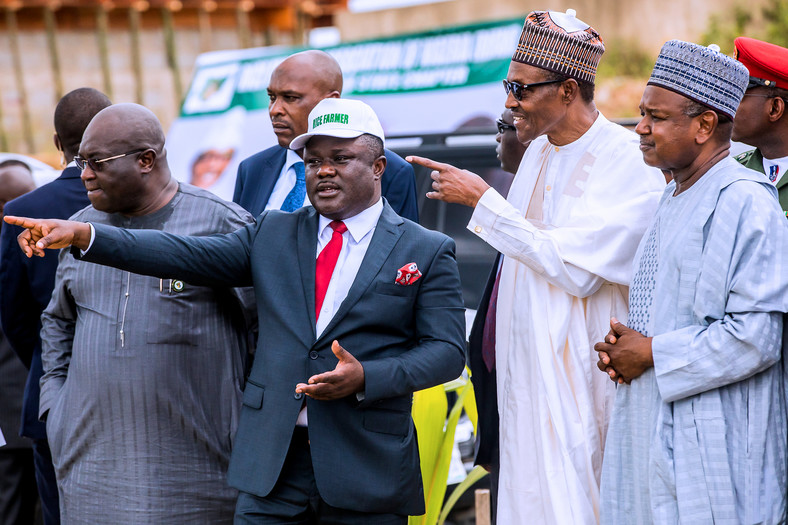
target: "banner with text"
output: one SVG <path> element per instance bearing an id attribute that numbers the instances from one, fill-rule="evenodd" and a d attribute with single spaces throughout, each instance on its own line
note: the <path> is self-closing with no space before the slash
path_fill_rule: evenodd
<path id="1" fill-rule="evenodd" d="M 429 133 L 449 133 L 468 126 L 492 125 L 503 109 L 505 97 L 501 82 L 506 76 L 510 60 L 522 27 L 522 18 L 339 45 L 322 49 L 337 59 L 343 71 L 344 81 L 343 97 L 364 100 L 377 112 L 387 136 Z M 208 53 L 198 57 L 193 77 L 178 118 L 173 124 L 167 138 L 170 164 L 177 179 L 203 186 L 229 201 L 232 196 L 237 165 L 242 159 L 277 143 L 267 113 L 268 101 L 267 88 L 272 72 L 286 57 L 302 48 L 273 47 Z"/>

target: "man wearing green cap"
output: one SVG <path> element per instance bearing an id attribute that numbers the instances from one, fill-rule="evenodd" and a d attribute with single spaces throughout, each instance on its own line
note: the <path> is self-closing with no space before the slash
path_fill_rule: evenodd
<path id="1" fill-rule="evenodd" d="M 222 288 L 240 283 L 255 285 L 261 335 L 245 391 L 227 479 L 238 491 L 235 524 L 322 523 L 404 525 L 410 515 L 423 515 L 425 507 L 416 435 L 411 415 L 413 392 L 452 380 L 462 372 L 464 361 L 464 311 L 453 241 L 441 233 L 428 230 L 397 215 L 381 195 L 381 177 L 385 168 L 383 128 L 371 107 L 358 100 L 328 98 L 318 102 L 309 115 L 308 131 L 292 139 L 293 148 L 304 149 L 305 179 L 310 205 L 290 213 L 275 209 L 262 213 L 255 223 L 227 235 L 179 236 L 151 230 L 123 230 L 99 224 L 5 218 L 6 222 L 30 228 L 19 237 L 28 255 L 41 254 L 44 248 L 71 244 L 85 251 L 84 259 L 157 276 L 180 275 L 185 282 Z"/>

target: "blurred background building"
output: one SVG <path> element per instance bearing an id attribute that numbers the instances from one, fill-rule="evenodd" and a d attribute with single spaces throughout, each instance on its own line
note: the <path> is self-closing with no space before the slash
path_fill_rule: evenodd
<path id="1" fill-rule="evenodd" d="M 705 43 L 715 41 L 725 50 L 731 50 L 733 37 L 743 33 L 767 39 L 775 24 L 788 25 L 788 0 L 671 0 L 627 2 L 616 0 L 546 0 L 541 3 L 507 0 L 33 0 L 0 0 L 0 71 L 0 150 L 31 154 L 52 163 L 58 162 L 52 142 L 52 114 L 57 100 L 69 90 L 88 85 L 106 92 L 114 102 L 136 102 L 146 105 L 158 115 L 166 129 L 177 115 L 198 55 L 208 51 L 268 46 L 321 46 L 521 16 L 534 9 L 577 10 L 579 17 L 594 26 L 604 37 L 608 50 L 599 69 L 598 102 L 610 116 L 632 116 L 654 58 L 665 39 L 677 38 Z"/>

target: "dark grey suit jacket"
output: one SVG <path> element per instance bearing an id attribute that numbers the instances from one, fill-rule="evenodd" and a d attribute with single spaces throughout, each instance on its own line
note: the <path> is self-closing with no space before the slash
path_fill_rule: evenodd
<path id="1" fill-rule="evenodd" d="M 425 512 L 416 437 L 411 416 L 412 392 L 456 378 L 464 366 L 464 311 L 453 241 L 444 235 L 423 228 L 398 216 L 386 203 L 361 266 L 344 302 L 321 336 L 315 334 L 314 285 L 318 216 L 312 206 L 290 213 L 275 211 L 263 213 L 255 223 L 232 234 L 206 237 L 180 237 L 160 232 L 118 230 L 96 224 L 96 239 L 85 259 L 159 277 L 176 276 L 197 285 L 255 286 L 261 333 L 254 364 L 247 384 L 228 477 L 231 486 L 262 497 L 270 492 L 279 476 L 303 400 L 294 387 L 312 375 L 334 369 L 337 361 L 329 346 L 335 339 L 363 364 L 365 375 L 364 399 L 360 403 L 355 395 L 329 402 L 307 399 L 311 448 L 315 478 L 320 495 L 329 505 L 358 511 L 417 515 Z M 398 268 L 415 261 L 423 276 L 412 285 L 404 286 L 395 283 Z"/>

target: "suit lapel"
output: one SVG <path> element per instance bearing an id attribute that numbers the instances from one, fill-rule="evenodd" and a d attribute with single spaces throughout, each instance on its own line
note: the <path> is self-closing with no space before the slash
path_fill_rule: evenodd
<path id="1" fill-rule="evenodd" d="M 384 208 L 355 279 L 346 297 L 320 337 L 315 344 L 319 343 L 328 337 L 336 326 L 367 290 L 385 262 L 402 234 L 402 230 L 399 226 L 403 221 L 384 200 Z M 392 274 L 390 282 L 394 282 L 396 276 Z M 314 271 L 311 282 L 314 283 Z M 312 302 L 314 310 L 314 297 Z"/>
<path id="2" fill-rule="evenodd" d="M 301 214 L 300 220 L 298 225 L 297 242 L 298 257 L 297 262 L 303 287 L 305 306 L 310 328 L 310 342 L 315 340 L 316 335 L 315 330 L 316 326 L 315 319 L 315 276 L 317 237 L 318 216 L 315 210 L 309 206 L 306 212 Z"/>

